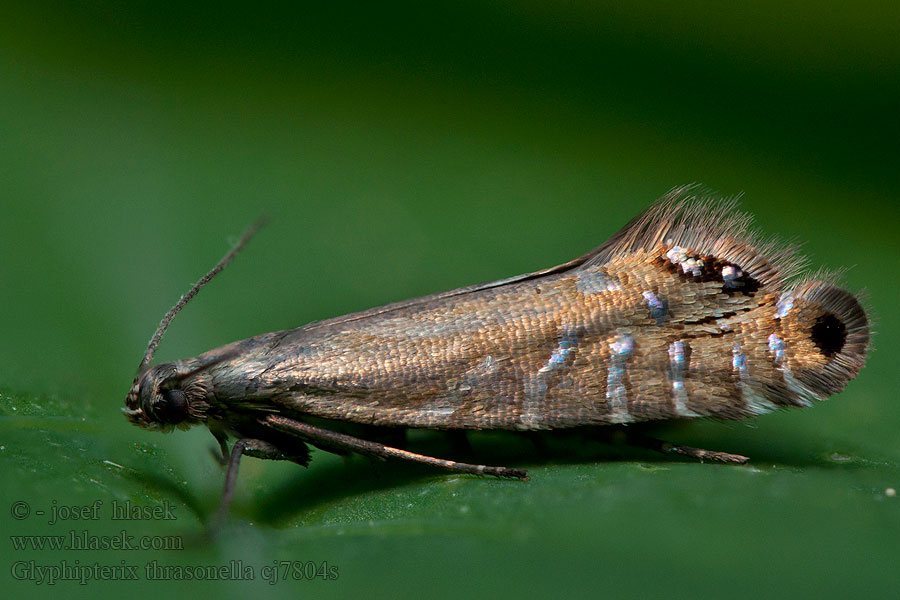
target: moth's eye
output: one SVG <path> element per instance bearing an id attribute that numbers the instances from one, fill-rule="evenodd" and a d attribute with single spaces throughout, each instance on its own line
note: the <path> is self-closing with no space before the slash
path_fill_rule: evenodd
<path id="1" fill-rule="evenodd" d="M 154 413 L 161 422 L 172 424 L 178 424 L 185 420 L 189 415 L 189 403 L 185 392 L 179 389 L 161 390 L 161 400 L 154 407 Z"/>

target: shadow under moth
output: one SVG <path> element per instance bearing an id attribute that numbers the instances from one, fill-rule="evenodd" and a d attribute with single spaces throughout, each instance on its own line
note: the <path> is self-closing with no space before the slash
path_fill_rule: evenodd
<path id="1" fill-rule="evenodd" d="M 415 461 L 458 472 L 526 479 L 521 469 L 463 463 L 409 452 L 402 442 L 388 444 L 338 431 L 347 422 L 369 427 L 365 431 L 420 429 L 537 431 L 703 417 L 742 419 L 785 407 L 803 407 L 842 390 L 865 364 L 869 340 L 869 323 L 857 297 L 838 287 L 832 274 L 801 275 L 805 262 L 793 246 L 766 240 L 750 229 L 751 217 L 737 210 L 736 201 L 701 197 L 690 187 L 675 189 L 648 208 L 602 245 L 578 258 L 553 268 L 404 301 L 235 342 L 191 358 L 150 366 L 154 352 L 173 316 L 247 243 L 255 227 L 167 313 L 150 342 L 126 401 L 125 415 L 136 425 L 165 432 L 205 424 L 219 442 L 227 470 L 221 515 L 233 497 L 241 455 L 309 464 L 309 445 L 331 452 Z M 638 442 L 662 451 L 721 462 L 744 463 L 747 457 L 643 439 Z"/>

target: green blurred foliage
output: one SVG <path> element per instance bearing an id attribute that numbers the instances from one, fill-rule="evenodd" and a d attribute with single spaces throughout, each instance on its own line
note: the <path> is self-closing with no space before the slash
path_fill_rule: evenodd
<path id="1" fill-rule="evenodd" d="M 893 276 L 898 275 L 900 12 L 895 4 L 659 3 L 642 5 L 578 2 L 251 4 L 95 1 L 83 3 L 5 3 L 0 12 L 0 445 L 3 579 L 30 596 L 57 593 L 95 597 L 187 592 L 197 585 L 223 599 L 263 591 L 269 596 L 511 597 L 564 594 L 579 597 L 840 597 L 894 593 L 900 537 L 900 499 L 884 492 L 900 486 L 898 376 L 890 361 L 900 356 Z M 843 277 L 851 289 L 866 289 L 878 336 L 867 367 L 843 394 L 808 411 L 785 412 L 738 424 L 704 422 L 662 428 L 669 440 L 751 455 L 752 467 L 732 468 L 673 461 L 640 451 L 553 439 L 546 457 L 514 436 L 473 435 L 476 457 L 531 469 L 529 483 L 488 480 L 315 453 L 311 469 L 245 459 L 232 523 L 212 542 L 200 536 L 218 500 L 223 474 L 209 456 L 211 437 L 201 430 L 164 436 L 131 428 L 118 413 L 145 345 L 162 314 L 260 212 L 275 218 L 244 254 L 178 317 L 163 343 L 157 360 L 193 355 L 226 342 L 404 298 L 551 266 L 595 246 L 666 189 L 695 180 L 727 194 L 745 192 L 744 203 L 766 233 L 805 241 L 814 266 L 852 267 Z M 251 564 L 257 569 L 278 560 L 327 561 L 340 569 L 337 582 L 121 582 L 44 586 L 12 581 L 10 565 L 19 560 L 48 564 L 77 560 L 82 563 Z M 55 525 L 8 517 L 11 502 L 87 504 L 97 500 L 177 506 L 178 521 L 127 522 L 128 534 L 184 535 L 186 550 L 129 553 L 13 550 L 5 535 L 82 531 L 112 535 L 124 527 L 111 520 Z M 416 447 L 442 456 L 453 452 L 442 437 L 422 432 Z"/>

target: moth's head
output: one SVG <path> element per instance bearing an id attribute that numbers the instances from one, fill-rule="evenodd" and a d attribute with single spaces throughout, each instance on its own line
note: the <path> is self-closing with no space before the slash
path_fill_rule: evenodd
<path id="1" fill-rule="evenodd" d="M 785 372 L 789 373 L 817 399 L 842 391 L 848 382 L 855 377 L 865 364 L 870 338 L 869 322 L 865 311 L 856 297 L 827 280 L 812 280 L 800 284 L 780 297 L 776 306 L 775 317 L 779 324 L 778 330 L 769 336 L 768 342 L 770 350 Z"/>
<path id="2" fill-rule="evenodd" d="M 131 422 L 145 428 L 169 431 L 175 427 L 185 429 L 205 419 L 205 414 L 209 407 L 207 401 L 207 383 L 202 370 L 214 363 L 187 365 L 185 361 L 161 364 L 154 367 L 149 366 L 162 337 L 174 316 L 214 277 L 230 262 L 264 223 L 266 218 L 261 218 L 245 231 L 238 243 L 166 313 L 150 341 L 138 369 L 138 373 L 126 398 L 126 406 L 123 411 Z"/>
<path id="3" fill-rule="evenodd" d="M 147 429 L 170 431 L 176 427 L 183 429 L 202 421 L 209 406 L 205 399 L 206 393 L 201 379 L 192 376 L 192 372 L 182 367 L 177 363 L 164 363 L 139 372 L 126 398 L 126 407 L 122 410 L 132 423 Z"/>

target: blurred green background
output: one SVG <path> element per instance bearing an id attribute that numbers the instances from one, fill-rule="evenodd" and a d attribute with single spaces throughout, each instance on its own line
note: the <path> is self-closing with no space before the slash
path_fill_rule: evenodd
<path id="1" fill-rule="evenodd" d="M 636 6 L 589 2 L 248 4 L 96 1 L 81 3 L 2 3 L 0 24 L 0 521 L 4 594 L 149 597 L 198 589 L 214 597 L 464 597 L 801 597 L 894 596 L 900 579 L 900 499 L 885 492 L 900 485 L 897 318 L 900 64 L 900 11 L 896 3 L 658 3 Z M 676 461 L 634 450 L 554 440 L 546 457 L 519 439 L 490 433 L 471 437 L 477 458 L 531 469 L 529 483 L 449 475 L 424 468 L 315 454 L 311 468 L 245 459 L 231 522 L 214 542 L 198 538 L 218 501 L 224 475 L 208 454 L 213 440 L 204 429 L 164 436 L 132 428 L 119 412 L 148 338 L 166 311 L 261 212 L 274 220 L 235 263 L 179 315 L 163 342 L 156 360 L 191 356 L 226 342 L 392 301 L 555 265 L 594 247 L 669 187 L 699 181 L 726 194 L 745 193 L 743 203 L 766 233 L 805 241 L 814 266 L 845 267 L 848 288 L 867 291 L 877 333 L 868 366 L 843 394 L 808 411 L 783 412 L 744 423 L 701 422 L 663 428 L 660 435 L 683 443 L 751 455 L 751 467 L 735 468 Z M 186 541 L 182 551 L 86 552 L 14 549 L 10 535 L 114 534 L 124 529 L 128 535 L 178 535 Z M 42 584 L 14 579 L 15 562 L 140 565 L 142 581 Z M 154 559 L 165 565 L 219 565 L 241 560 L 257 573 L 252 581 L 145 581 L 143 566 Z M 11 503 L 24 500 L 35 510 L 104 501 L 101 520 L 48 524 L 45 518 L 12 519 Z M 337 566 L 339 580 L 266 583 L 260 569 L 284 559 Z M 113 500 L 176 508 L 176 521 L 113 521 L 106 516 Z M 422 433 L 415 448 L 446 456 L 453 452 L 443 437 Z"/>

